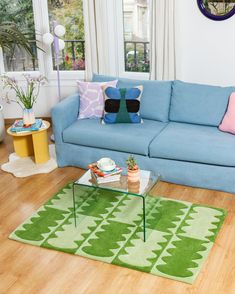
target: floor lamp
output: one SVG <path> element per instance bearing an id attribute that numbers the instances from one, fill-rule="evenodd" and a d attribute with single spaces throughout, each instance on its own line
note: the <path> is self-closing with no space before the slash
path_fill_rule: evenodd
<path id="1" fill-rule="evenodd" d="M 57 24 L 57 22 L 55 21 L 53 21 L 53 34 L 49 33 L 45 33 L 42 38 L 42 42 L 48 47 L 52 45 L 53 42 L 53 47 L 55 59 L 56 68 L 57 72 L 57 78 L 58 98 L 60 102 L 61 100 L 61 92 L 60 75 L 60 71 L 59 67 L 60 63 L 59 61 L 60 57 L 60 51 L 64 50 L 65 44 L 64 40 L 60 39 L 62 37 L 65 35 L 66 30 L 64 26 Z M 54 134 L 52 134 L 51 139 L 52 140 L 54 141 Z"/>

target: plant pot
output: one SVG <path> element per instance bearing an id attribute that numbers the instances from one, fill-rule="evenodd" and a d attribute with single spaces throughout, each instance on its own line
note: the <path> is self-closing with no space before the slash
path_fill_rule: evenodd
<path id="1" fill-rule="evenodd" d="M 139 169 L 132 170 L 128 169 L 127 175 L 128 177 L 128 181 L 131 182 L 138 182 L 140 179 L 140 173 Z"/>
<path id="2" fill-rule="evenodd" d="M 4 106 L 0 105 L 0 142 L 2 142 L 5 136 L 5 126 L 3 114 L 3 107 Z"/>
<path id="3" fill-rule="evenodd" d="M 32 108 L 28 109 L 26 107 L 23 111 L 23 121 L 24 125 L 31 125 L 35 123 L 35 116 L 34 112 Z"/>
<path id="4" fill-rule="evenodd" d="M 137 193 L 135 194 L 139 193 L 140 187 L 140 181 L 136 181 L 134 182 L 128 181 L 128 192 L 133 193 Z"/>

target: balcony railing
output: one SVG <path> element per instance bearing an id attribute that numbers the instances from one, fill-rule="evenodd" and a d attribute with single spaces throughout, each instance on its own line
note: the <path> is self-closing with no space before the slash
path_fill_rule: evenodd
<path id="1" fill-rule="evenodd" d="M 125 71 L 142 72 L 149 72 L 149 42 L 131 41 L 124 41 L 125 63 Z M 60 70 L 85 70 L 85 40 L 65 40 L 65 48 L 61 53 L 59 59 L 59 64 Z M 4 54 L 5 64 L 5 71 L 32 71 L 38 70 L 38 62 L 37 58 L 33 59 L 25 52 L 16 47 L 13 55 L 8 54 Z M 33 50 L 36 54 L 36 42 L 32 40 L 31 45 Z M 55 71 L 56 65 L 54 53 L 54 50 L 52 50 L 53 56 L 53 67 Z"/>
<path id="2" fill-rule="evenodd" d="M 62 50 L 59 60 L 59 64 L 60 70 L 84 70 L 85 68 L 85 41 L 83 40 L 65 40 L 65 46 L 64 50 Z M 53 51 L 53 65 L 54 69 L 56 69 L 56 65 L 54 53 Z"/>
<path id="3" fill-rule="evenodd" d="M 125 63 L 125 70 L 127 71 L 142 72 L 149 72 L 149 42 L 131 41 L 125 41 L 124 43 Z"/>
<path id="4" fill-rule="evenodd" d="M 23 50 L 16 46 L 15 47 L 12 52 L 4 52 L 4 62 L 5 70 L 6 72 L 19 71 L 33 71 L 38 70 L 38 64 L 36 46 L 36 42 L 37 41 L 34 40 L 30 41 L 31 47 L 36 57 L 32 58 L 25 50 Z"/>
<path id="5" fill-rule="evenodd" d="M 59 64 L 60 70 L 85 70 L 85 40 L 65 40 L 65 47 L 62 51 L 59 58 Z M 4 53 L 5 67 L 5 71 L 33 71 L 38 70 L 38 62 L 37 58 L 33 58 L 23 50 L 19 49 L 20 48 L 15 47 L 13 53 Z M 36 57 L 36 41 L 31 41 L 31 45 L 32 49 Z M 56 65 L 54 53 L 54 50 L 52 50 L 53 60 L 53 67 L 55 71 Z"/>

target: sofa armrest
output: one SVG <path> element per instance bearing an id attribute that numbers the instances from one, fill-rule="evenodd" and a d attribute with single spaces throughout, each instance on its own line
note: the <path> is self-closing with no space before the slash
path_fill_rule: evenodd
<path id="1" fill-rule="evenodd" d="M 76 94 L 69 96 L 53 107 L 51 112 L 52 120 L 52 125 L 56 143 L 61 143 L 62 141 L 62 134 L 63 130 L 69 126 L 74 122 L 77 120 L 79 109 L 79 94 Z"/>

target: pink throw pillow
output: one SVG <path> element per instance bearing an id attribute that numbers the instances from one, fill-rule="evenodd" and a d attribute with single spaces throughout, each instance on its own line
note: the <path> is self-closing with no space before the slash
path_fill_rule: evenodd
<path id="1" fill-rule="evenodd" d="M 230 133 L 235 134 L 235 93 L 232 93 L 229 100 L 228 108 L 225 114 L 221 124 L 219 126 L 219 130 Z"/>
<path id="2" fill-rule="evenodd" d="M 103 93 L 102 86 L 106 86 L 116 87 L 118 80 L 112 80 L 114 81 L 104 82 L 91 82 L 77 81 L 78 86 L 78 90 L 80 97 L 80 106 L 78 119 L 91 118 L 99 118 L 103 117 L 104 107 L 104 98 Z"/>

